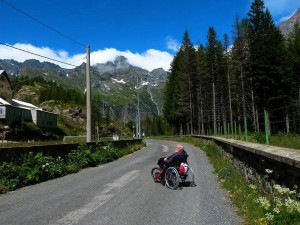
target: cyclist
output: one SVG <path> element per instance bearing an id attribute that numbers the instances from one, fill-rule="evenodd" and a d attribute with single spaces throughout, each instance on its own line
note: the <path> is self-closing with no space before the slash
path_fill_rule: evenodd
<path id="1" fill-rule="evenodd" d="M 187 158 L 188 156 L 184 149 L 183 145 L 178 143 L 176 146 L 175 152 L 171 155 L 167 157 L 163 157 L 158 160 L 158 164 L 162 170 L 160 177 L 161 180 L 163 180 L 164 175 L 167 168 L 171 166 L 178 167 L 182 162 L 187 163 Z"/>

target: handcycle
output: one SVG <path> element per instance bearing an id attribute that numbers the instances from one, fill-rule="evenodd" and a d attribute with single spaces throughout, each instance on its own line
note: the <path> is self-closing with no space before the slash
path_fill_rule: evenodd
<path id="1" fill-rule="evenodd" d="M 178 166 L 171 166 L 167 168 L 165 172 L 164 177 L 161 177 L 161 176 L 163 169 L 160 167 L 156 167 L 152 168 L 151 173 L 154 182 L 164 182 L 164 183 L 167 187 L 171 189 L 175 189 L 178 188 L 180 183 L 184 186 L 193 186 L 195 185 L 194 180 L 194 173 L 192 169 L 188 163 L 185 163 L 184 166 L 185 166 L 185 170 L 180 170 L 180 165 Z"/>

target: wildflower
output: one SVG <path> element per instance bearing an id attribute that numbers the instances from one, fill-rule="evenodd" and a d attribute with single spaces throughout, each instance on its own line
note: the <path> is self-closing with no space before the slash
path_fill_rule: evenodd
<path id="1" fill-rule="evenodd" d="M 271 174 L 273 171 L 274 170 L 266 169 L 265 168 L 265 172 L 269 174 Z"/>
<path id="2" fill-rule="evenodd" d="M 273 186 L 276 193 L 277 192 L 279 194 L 283 195 L 287 194 L 291 194 L 292 193 L 289 188 L 287 188 L 281 187 L 281 186 L 276 184 L 276 185 Z"/>
<path id="3" fill-rule="evenodd" d="M 249 186 L 252 190 L 256 190 L 256 186 L 252 184 L 249 185 Z"/>
<path id="4" fill-rule="evenodd" d="M 272 221 L 274 217 L 275 216 L 270 213 L 266 213 L 265 215 L 268 221 Z"/>
<path id="5" fill-rule="evenodd" d="M 276 213 L 279 214 L 280 213 L 280 209 L 277 207 L 276 207 L 272 210 Z"/>
<path id="6" fill-rule="evenodd" d="M 42 168 L 45 168 L 45 165 L 42 165 Z"/>
<path id="7" fill-rule="evenodd" d="M 46 166 L 49 166 L 49 163 L 46 163 Z"/>
<path id="8" fill-rule="evenodd" d="M 270 201 L 265 197 L 259 197 L 256 201 L 256 203 L 260 203 L 262 207 L 266 210 L 268 210 L 271 205 Z"/>
<path id="9" fill-rule="evenodd" d="M 276 208 L 282 208 L 283 204 L 283 203 L 280 198 L 275 197 L 274 200 L 274 201 Z"/>
<path id="10" fill-rule="evenodd" d="M 300 202 L 297 201 L 292 199 L 289 196 L 286 200 L 285 204 L 284 204 L 286 208 L 289 213 L 297 212 L 300 213 Z"/>

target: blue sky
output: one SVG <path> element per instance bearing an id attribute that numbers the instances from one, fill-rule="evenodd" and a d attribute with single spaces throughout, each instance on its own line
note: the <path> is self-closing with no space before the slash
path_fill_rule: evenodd
<path id="1" fill-rule="evenodd" d="M 91 45 L 91 64 L 102 63 L 112 60 L 118 55 L 124 55 L 131 64 L 150 70 L 160 67 L 168 70 L 171 61 L 181 43 L 184 31 L 188 30 L 191 40 L 195 45 L 206 44 L 206 37 L 209 27 L 214 27 L 220 40 L 226 32 L 230 37 L 235 17 L 245 18 L 249 10 L 252 0 L 126 0 L 4 0 L 0 0 L 0 19 L 1 29 L 0 42 L 42 55 L 75 65 L 80 65 L 85 59 L 85 45 Z M 265 0 L 265 4 L 269 9 L 276 25 L 290 17 L 300 6 L 300 0 Z M 35 58 L 41 61 L 47 61 L 36 56 L 10 48 L 6 46 L 0 45 L 0 59 L 14 59 L 21 62 L 27 59 Z M 61 64 L 62 67 L 70 67 Z"/>

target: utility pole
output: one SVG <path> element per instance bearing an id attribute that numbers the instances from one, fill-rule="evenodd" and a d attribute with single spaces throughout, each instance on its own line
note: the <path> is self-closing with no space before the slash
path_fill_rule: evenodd
<path id="1" fill-rule="evenodd" d="M 140 109 L 139 102 L 139 86 L 138 75 L 137 78 L 137 84 L 136 88 L 137 92 L 137 111 L 136 126 L 136 136 L 137 138 L 141 138 L 141 131 L 140 116 L 140 112 L 139 107 Z"/>
<path id="2" fill-rule="evenodd" d="M 91 121 L 91 88 L 90 69 L 90 46 L 86 46 L 86 84 L 86 115 L 87 113 L 86 122 L 86 142 L 91 142 Z"/>

